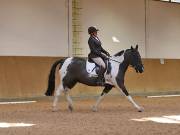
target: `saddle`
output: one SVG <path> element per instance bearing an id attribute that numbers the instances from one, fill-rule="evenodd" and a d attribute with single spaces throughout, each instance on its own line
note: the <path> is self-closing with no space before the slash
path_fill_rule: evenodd
<path id="1" fill-rule="evenodd" d="M 97 77 L 98 75 L 99 66 L 92 62 L 89 62 L 87 59 L 86 64 L 86 71 L 92 76 L 93 76 Z"/>
<path id="2" fill-rule="evenodd" d="M 86 62 L 86 70 L 89 74 L 90 75 L 96 77 L 97 77 L 99 72 L 100 72 L 100 68 L 99 65 L 98 65 L 91 60 L 92 59 L 87 59 Z M 111 68 L 111 63 L 110 65 L 109 60 L 107 60 L 105 61 L 106 67 L 105 75 L 106 74 L 110 74 Z"/>

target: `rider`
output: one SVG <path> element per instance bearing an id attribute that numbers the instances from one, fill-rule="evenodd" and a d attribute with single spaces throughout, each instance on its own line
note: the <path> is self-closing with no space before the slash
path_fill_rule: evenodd
<path id="1" fill-rule="evenodd" d="M 95 27 L 92 26 L 88 28 L 88 32 L 90 36 L 88 42 L 90 50 L 90 52 L 88 56 L 89 60 L 90 59 L 98 65 L 99 65 L 100 69 L 99 73 L 98 74 L 98 79 L 97 84 L 99 85 L 103 85 L 104 83 L 104 74 L 106 70 L 106 65 L 104 61 L 105 60 L 107 60 L 110 55 L 107 51 L 102 48 L 101 43 L 101 42 L 97 36 L 97 31 L 100 31 Z"/>

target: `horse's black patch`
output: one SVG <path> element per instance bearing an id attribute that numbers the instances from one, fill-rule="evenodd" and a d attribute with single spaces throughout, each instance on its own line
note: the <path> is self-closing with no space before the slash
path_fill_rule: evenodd
<path id="1" fill-rule="evenodd" d="M 102 93 L 101 92 L 101 97 L 105 92 L 106 94 L 115 86 L 108 84 L 103 85 L 105 86 L 105 87 Z"/>
<path id="2" fill-rule="evenodd" d="M 126 61 L 124 61 L 120 64 L 118 73 L 116 77 L 116 81 L 118 85 L 121 89 L 123 93 L 127 96 L 130 94 L 128 92 L 124 85 L 124 79 L 125 73 L 128 67 L 129 63 Z"/>
<path id="3" fill-rule="evenodd" d="M 71 62 L 67 67 L 67 71 L 66 75 L 63 79 L 62 82 L 63 80 L 63 87 L 66 88 L 66 87 L 70 89 L 74 87 L 77 82 L 78 82 L 79 70 L 84 69 L 85 65 L 85 60 L 82 58 L 74 57 Z"/>

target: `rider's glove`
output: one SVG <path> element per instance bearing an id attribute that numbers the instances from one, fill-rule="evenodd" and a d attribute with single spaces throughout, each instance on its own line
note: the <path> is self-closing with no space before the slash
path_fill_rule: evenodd
<path id="1" fill-rule="evenodd" d="M 107 51 L 106 55 L 109 57 L 110 57 L 110 55 Z"/>

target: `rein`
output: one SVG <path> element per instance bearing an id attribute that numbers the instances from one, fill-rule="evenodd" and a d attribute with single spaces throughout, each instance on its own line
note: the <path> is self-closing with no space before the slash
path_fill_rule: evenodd
<path id="1" fill-rule="evenodd" d="M 122 63 L 113 59 L 109 58 L 109 60 L 111 60 L 120 64 Z"/>

